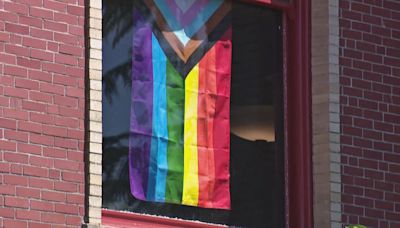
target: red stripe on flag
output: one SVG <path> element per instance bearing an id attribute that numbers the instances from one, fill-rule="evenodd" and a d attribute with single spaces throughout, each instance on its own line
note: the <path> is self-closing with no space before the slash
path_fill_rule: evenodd
<path id="1" fill-rule="evenodd" d="M 215 111 L 216 95 L 217 91 L 216 84 L 216 71 L 215 46 L 208 51 L 199 64 L 199 82 L 198 117 L 198 166 L 199 188 L 199 194 L 198 205 L 202 207 L 213 207 L 212 197 L 213 195 L 215 179 L 215 174 L 213 134 L 213 130 Z"/>
<path id="2" fill-rule="evenodd" d="M 215 171 L 215 184 L 213 197 L 214 207 L 230 209 L 229 172 L 230 148 L 230 93 L 231 71 L 232 45 L 231 39 L 232 35 L 232 31 L 230 27 L 223 37 L 216 43 L 214 47 L 216 50 L 216 76 L 217 86 L 216 109 L 213 134 Z"/>

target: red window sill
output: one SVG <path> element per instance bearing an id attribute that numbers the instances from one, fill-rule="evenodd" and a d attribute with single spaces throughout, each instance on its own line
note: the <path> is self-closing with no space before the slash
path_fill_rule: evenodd
<path id="1" fill-rule="evenodd" d="M 117 211 L 112 210 L 102 209 L 102 225 L 108 227 L 114 227 L 118 228 L 129 227 L 137 227 L 144 228 L 148 227 L 155 228 L 180 228 L 178 227 L 187 228 L 219 228 L 227 226 L 207 224 L 200 222 L 191 221 L 169 218 L 134 213 Z"/>

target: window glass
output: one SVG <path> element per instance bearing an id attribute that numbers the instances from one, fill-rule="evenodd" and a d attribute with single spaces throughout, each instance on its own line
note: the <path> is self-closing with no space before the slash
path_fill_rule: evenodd
<path id="1" fill-rule="evenodd" d="M 283 99 L 282 90 L 283 86 L 282 59 L 282 16 L 280 12 L 263 7 L 233 2 L 231 13 L 232 32 L 231 37 L 232 48 L 230 94 L 230 153 L 229 174 L 230 209 L 213 209 L 166 203 L 149 202 L 137 199 L 131 194 L 129 166 L 129 141 L 132 136 L 131 122 L 132 86 L 132 55 L 134 32 L 133 10 L 138 1 L 122 0 L 103 0 L 103 208 L 164 216 L 244 227 L 284 227 L 284 200 Z"/>

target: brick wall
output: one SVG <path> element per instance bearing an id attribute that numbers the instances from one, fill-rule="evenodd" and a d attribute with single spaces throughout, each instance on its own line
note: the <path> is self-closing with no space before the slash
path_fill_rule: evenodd
<path id="1" fill-rule="evenodd" d="M 81 226 L 84 210 L 84 165 L 83 161 L 84 115 L 84 62 L 84 0 L 12 0 L 0 0 L 0 227 L 50 227 L 55 224 L 70 225 L 76 227 Z"/>
<path id="2" fill-rule="evenodd" d="M 400 227 L 400 2 L 396 0 L 340 0 L 340 57 L 341 111 L 342 175 L 342 219 L 344 224 L 360 223 L 372 227 Z"/>

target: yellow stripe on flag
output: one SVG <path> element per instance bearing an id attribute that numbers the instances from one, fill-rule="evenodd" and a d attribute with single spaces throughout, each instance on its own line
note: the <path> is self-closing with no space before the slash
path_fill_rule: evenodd
<path id="1" fill-rule="evenodd" d="M 198 205 L 199 188 L 198 173 L 198 162 L 197 139 L 197 124 L 198 102 L 199 71 L 198 65 L 196 65 L 191 71 L 185 80 L 185 95 L 184 128 L 184 166 L 183 187 L 182 204 L 196 206 Z"/>

